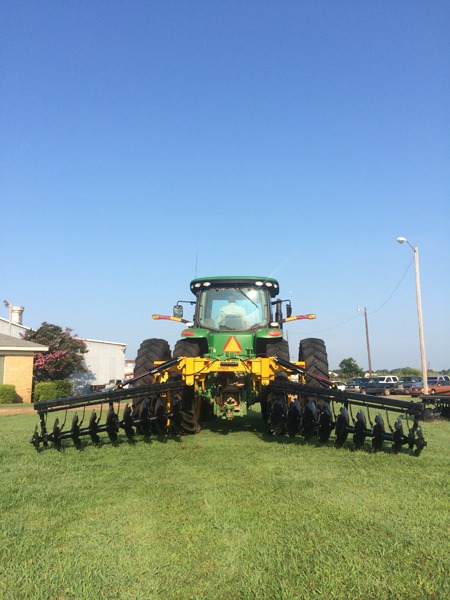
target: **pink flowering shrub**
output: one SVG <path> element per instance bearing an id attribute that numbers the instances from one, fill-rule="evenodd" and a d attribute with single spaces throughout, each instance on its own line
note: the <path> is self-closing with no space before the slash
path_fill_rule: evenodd
<path id="1" fill-rule="evenodd" d="M 34 361 L 34 377 L 36 381 L 61 380 L 67 379 L 75 372 L 86 372 L 86 368 L 83 356 L 87 351 L 85 342 L 77 337 L 70 328 L 63 329 L 59 326 L 44 322 L 37 331 L 29 330 L 24 338 L 48 346 L 49 350 L 44 353 L 36 353 Z"/>

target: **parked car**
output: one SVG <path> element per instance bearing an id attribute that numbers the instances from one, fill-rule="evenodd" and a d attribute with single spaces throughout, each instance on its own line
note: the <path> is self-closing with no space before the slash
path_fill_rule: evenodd
<path id="1" fill-rule="evenodd" d="M 443 380 L 439 380 L 432 383 L 428 382 L 428 393 L 431 395 L 440 394 L 446 395 L 450 395 L 450 381 Z M 409 390 L 409 394 L 413 397 L 421 396 L 424 392 L 423 383 L 422 381 L 412 385 Z"/>
<path id="2" fill-rule="evenodd" d="M 342 390 L 342 391 L 346 389 L 346 383 L 341 381 L 332 381 L 332 383 L 336 385 L 337 389 Z"/>
<path id="3" fill-rule="evenodd" d="M 350 391 L 360 392 L 360 386 L 369 380 L 366 378 L 353 378 L 347 382 L 346 389 Z"/>
<path id="4" fill-rule="evenodd" d="M 405 392 L 408 393 L 410 388 L 413 384 L 421 382 L 421 377 L 417 376 L 405 376 L 400 379 L 400 384 L 402 385 Z"/>

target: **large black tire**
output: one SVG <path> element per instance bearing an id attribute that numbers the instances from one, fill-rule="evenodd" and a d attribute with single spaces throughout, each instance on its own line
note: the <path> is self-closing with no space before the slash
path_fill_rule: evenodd
<path id="1" fill-rule="evenodd" d="M 183 433 L 192 434 L 198 433 L 201 429 L 201 420 L 203 399 L 200 397 L 195 397 L 195 391 L 193 386 L 184 386 L 181 402 L 179 406 L 174 407 L 174 415 L 175 427 Z M 198 343 L 185 340 L 178 340 L 174 348 L 173 357 L 178 358 L 186 357 L 187 358 L 194 358 L 200 356 L 200 347 Z"/>
<path id="2" fill-rule="evenodd" d="M 137 387 L 153 383 L 153 377 L 147 372 L 153 368 L 156 361 L 168 361 L 171 357 L 171 353 L 169 344 L 166 340 L 154 338 L 150 338 L 141 343 L 135 362 L 134 377 L 142 376 L 133 383 L 133 387 Z M 148 436 L 152 432 L 157 433 L 156 423 L 148 420 L 156 415 L 155 399 L 143 396 L 134 398 L 132 411 L 134 416 L 144 421 L 136 428 L 138 432 Z"/>
<path id="3" fill-rule="evenodd" d="M 259 356 L 277 357 L 288 361 L 290 360 L 289 346 L 287 340 L 281 339 L 276 341 L 261 338 L 256 340 L 256 355 Z"/>
<path id="4" fill-rule="evenodd" d="M 262 391 L 260 399 L 261 412 L 263 420 L 270 425 L 271 430 L 277 434 L 284 433 L 287 410 L 287 399 L 285 394 L 281 394 L 276 401 L 272 397 L 269 403 L 268 396 L 268 391 L 265 387 Z M 263 340 L 260 342 L 264 342 L 263 353 L 268 357 L 272 357 L 279 358 L 286 361 L 290 361 L 290 357 L 289 346 L 287 340 L 282 339 L 276 342 Z"/>
<path id="5" fill-rule="evenodd" d="M 140 379 L 136 381 L 136 386 L 151 384 L 153 379 L 151 375 L 146 375 L 146 373 L 154 367 L 155 361 L 168 361 L 171 357 L 171 353 L 169 344 L 166 340 L 153 338 L 142 341 L 135 362 L 134 377 L 144 375 Z"/>
<path id="6" fill-rule="evenodd" d="M 274 342 L 268 342 L 266 345 L 266 355 L 269 357 L 275 357 L 290 362 L 290 354 L 288 342 L 287 340 L 281 339 L 280 341 Z"/>
<path id="7" fill-rule="evenodd" d="M 196 357 L 200 356 L 200 347 L 198 343 L 189 341 L 184 339 L 182 340 L 178 340 L 175 345 L 173 353 L 173 358 L 188 357 Z"/>
<path id="8" fill-rule="evenodd" d="M 324 341 L 316 338 L 308 338 L 300 341 L 299 350 L 299 361 L 304 361 L 306 366 L 306 371 L 327 380 L 329 379 L 329 371 L 327 353 Z M 306 377 L 306 384 L 313 387 L 323 387 L 320 382 L 308 375 Z"/>

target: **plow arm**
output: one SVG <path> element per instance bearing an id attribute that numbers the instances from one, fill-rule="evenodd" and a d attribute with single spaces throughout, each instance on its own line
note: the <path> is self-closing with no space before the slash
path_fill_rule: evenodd
<path id="1" fill-rule="evenodd" d="M 34 403 L 33 408 L 39 413 L 54 412 L 58 410 L 65 410 L 68 408 L 78 408 L 106 402 L 118 402 L 121 400 L 154 392 L 160 391 L 155 384 L 144 385 L 136 387 L 126 388 L 124 386 L 135 382 L 149 375 L 155 375 L 171 368 L 179 362 L 180 358 L 174 358 L 132 379 L 128 379 L 119 384 L 115 389 L 87 394 L 81 394 L 77 396 L 67 396 L 64 398 L 57 398 L 53 400 L 40 400 Z"/>
<path id="2" fill-rule="evenodd" d="M 129 385 L 148 375 L 154 375 L 169 369 L 178 363 L 180 359 L 172 359 L 159 365 L 139 376 L 121 383 L 117 388 L 110 390 L 49 400 L 44 400 L 33 403 L 33 407 L 39 414 L 64 410 L 71 408 L 79 408 L 109 402 L 119 402 L 124 399 L 132 398 L 151 393 L 157 393 L 161 391 L 161 387 L 153 384 L 128 388 L 124 388 L 124 385 Z M 170 384 L 165 384 L 165 388 L 170 387 Z"/>
<path id="3" fill-rule="evenodd" d="M 423 403 L 381 396 L 376 396 L 352 392 L 342 391 L 335 388 L 320 388 L 298 383 L 289 383 L 275 381 L 269 386 L 275 389 L 283 389 L 289 393 L 310 396 L 314 396 L 329 402 L 333 400 L 344 405 L 352 405 L 401 413 L 410 416 L 421 416 L 424 409 Z"/>
<path id="4" fill-rule="evenodd" d="M 65 397 L 52 400 L 45 400 L 34 403 L 33 407 L 39 415 L 49 413 L 93 406 L 105 403 L 118 403 L 124 400 L 138 398 L 141 396 L 157 394 L 171 389 L 180 387 L 180 383 L 167 383 L 165 384 L 151 384 L 128 389 L 121 389 L 111 390 L 107 392 L 101 392 L 69 397 Z"/>
<path id="5" fill-rule="evenodd" d="M 333 386 L 332 382 L 314 374 L 302 368 L 295 364 L 278 358 L 274 358 L 275 362 L 289 371 L 310 377 L 317 381 L 321 385 L 319 387 L 298 383 L 283 383 L 275 382 L 271 385 L 277 387 L 287 386 L 291 389 L 292 393 L 298 393 L 306 395 L 312 395 L 325 400 L 332 399 L 343 404 L 351 403 L 358 406 L 362 406 L 387 410 L 412 416 L 421 416 L 424 410 L 424 404 L 390 397 L 372 395 L 340 390 Z"/>

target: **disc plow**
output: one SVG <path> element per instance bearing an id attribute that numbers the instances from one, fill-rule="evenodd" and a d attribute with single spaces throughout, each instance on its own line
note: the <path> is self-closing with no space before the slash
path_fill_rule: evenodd
<path id="1" fill-rule="evenodd" d="M 327 380 L 306 371 L 297 364 L 276 358 L 218 361 L 201 358 L 179 358 L 168 361 L 137 377 L 131 387 L 84 395 L 38 402 L 33 405 L 40 418 L 30 441 L 37 450 L 51 446 L 59 450 L 64 449 L 66 441 L 71 441 L 76 449 L 82 449 L 84 437 L 98 447 L 104 438 L 114 445 L 125 439 L 132 443 L 139 436 L 149 437 L 195 433 L 200 429 L 201 413 L 212 404 L 210 390 L 218 387 L 218 376 L 224 369 L 245 374 L 254 385 L 257 394 L 248 396 L 248 405 L 261 401 L 262 414 L 272 435 L 301 436 L 306 440 L 316 439 L 321 443 L 326 444 L 333 434 L 335 447 L 349 446 L 352 440 L 354 450 L 369 449 L 374 452 L 383 450 L 385 443 L 391 444 L 392 452 L 397 453 L 405 447 L 418 456 L 426 445 L 420 421 L 424 404 L 390 397 L 373 396 L 338 390 Z M 228 397 L 222 393 L 221 398 L 224 418 L 229 418 L 236 406 L 232 396 Z M 136 381 L 147 376 L 153 377 L 153 383 L 138 386 Z M 293 375 L 298 375 L 300 382 L 291 381 Z M 52 424 L 49 418 L 52 413 L 56 413 Z M 308 376 L 313 385 L 304 383 Z"/>

